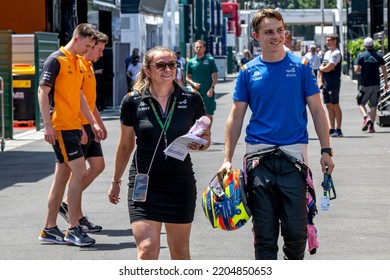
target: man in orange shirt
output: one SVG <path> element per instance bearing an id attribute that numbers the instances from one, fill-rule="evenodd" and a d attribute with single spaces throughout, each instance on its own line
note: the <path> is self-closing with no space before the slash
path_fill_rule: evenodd
<path id="1" fill-rule="evenodd" d="M 62 244 L 72 243 L 78 246 L 86 246 L 94 244 L 95 240 L 83 232 L 77 216 L 77 205 L 81 204 L 82 183 L 87 171 L 81 145 L 81 129 L 80 112 L 82 112 L 90 122 L 95 138 L 99 141 L 102 136 L 102 131 L 89 109 L 89 108 L 81 89 L 84 76 L 82 65 L 76 54 L 83 55 L 95 45 L 96 29 L 90 24 L 82 23 L 75 28 L 71 41 L 65 46 L 50 55 L 45 62 L 39 84 L 38 93 L 38 99 L 43 120 L 45 141 L 52 145 L 57 158 L 54 179 L 49 194 L 47 215 L 44 228 L 39 237 L 40 241 Z M 64 235 L 57 227 L 57 216 L 64 193 L 70 170 L 72 174 L 69 184 L 68 196 L 69 200 L 69 226 Z"/>
<path id="2" fill-rule="evenodd" d="M 109 40 L 108 36 L 101 32 L 97 32 L 96 39 L 96 43 L 94 47 L 90 48 L 84 56 L 79 56 L 83 64 L 84 70 L 84 78 L 82 90 L 87 101 L 89 107 L 99 125 L 102 129 L 103 132 L 101 140 L 105 140 L 107 136 L 107 131 L 101 118 L 99 111 L 96 106 L 96 81 L 92 62 L 93 63 L 99 60 L 103 55 L 103 51 Z M 81 114 L 81 122 L 83 126 L 82 143 L 83 154 L 89 165 L 86 175 L 81 186 L 83 192 L 105 168 L 105 164 L 101 144 L 94 140 L 94 136 L 90 122 Z M 81 204 L 80 204 L 77 210 L 77 217 L 78 215 L 80 225 L 84 232 L 98 232 L 102 230 L 102 226 L 95 225 L 89 221 L 87 217 L 83 215 Z M 68 223 L 69 221 L 68 208 L 68 196 L 62 201 L 59 213 Z"/>

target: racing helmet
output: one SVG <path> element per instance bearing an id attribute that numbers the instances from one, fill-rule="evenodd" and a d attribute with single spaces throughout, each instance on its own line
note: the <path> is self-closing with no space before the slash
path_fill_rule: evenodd
<path id="1" fill-rule="evenodd" d="M 251 215 L 250 210 L 247 204 L 247 198 L 244 189 L 244 179 L 242 170 L 237 169 L 227 173 L 217 173 L 210 182 L 208 187 L 204 191 L 202 199 L 202 207 L 206 217 L 210 222 L 213 227 L 228 231 L 236 230 L 243 226 L 249 219 Z"/>

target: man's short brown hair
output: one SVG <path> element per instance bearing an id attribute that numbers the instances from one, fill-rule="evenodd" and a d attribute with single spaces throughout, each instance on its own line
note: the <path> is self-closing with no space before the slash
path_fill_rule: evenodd
<path id="1" fill-rule="evenodd" d="M 196 43 L 201 43 L 206 49 L 206 42 L 204 40 L 200 40 L 200 39 L 194 42 L 194 46 Z"/>
<path id="2" fill-rule="evenodd" d="M 338 41 L 336 42 L 339 43 L 339 38 L 338 34 L 329 34 L 325 37 L 328 38 Z"/>
<path id="3" fill-rule="evenodd" d="M 261 9 L 263 10 L 259 10 L 254 16 L 252 20 L 252 27 L 254 32 L 257 32 L 261 23 L 261 21 L 265 18 L 275 18 L 278 20 L 282 21 L 284 26 L 284 21 L 282 15 L 277 11 L 273 9 Z"/>
<path id="4" fill-rule="evenodd" d="M 109 42 L 109 38 L 105 33 L 98 31 L 96 35 L 96 43 L 100 43 L 107 44 Z"/>
<path id="5" fill-rule="evenodd" d="M 73 37 L 77 35 L 84 38 L 88 37 L 94 39 L 92 40 L 96 40 L 96 36 L 97 32 L 96 28 L 91 24 L 87 23 L 80 23 L 75 29 L 73 33 Z"/>

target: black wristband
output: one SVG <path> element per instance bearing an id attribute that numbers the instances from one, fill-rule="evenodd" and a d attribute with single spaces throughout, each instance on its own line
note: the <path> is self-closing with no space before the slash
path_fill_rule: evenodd
<path id="1" fill-rule="evenodd" d="M 321 151 L 321 155 L 324 153 L 326 153 L 330 155 L 332 158 L 333 154 L 333 149 L 331 148 L 322 148 Z"/>

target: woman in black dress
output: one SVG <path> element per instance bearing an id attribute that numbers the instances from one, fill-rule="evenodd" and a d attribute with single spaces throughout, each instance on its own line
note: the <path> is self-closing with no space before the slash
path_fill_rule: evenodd
<path id="1" fill-rule="evenodd" d="M 194 217 L 196 197 L 196 183 L 189 153 L 183 161 L 165 155 L 163 151 L 168 146 L 178 137 L 187 133 L 196 121 L 206 113 L 201 96 L 196 92 L 190 92 L 185 88 L 178 85 L 176 81 L 177 60 L 174 52 L 166 48 L 158 46 L 151 49 L 144 55 L 143 66 L 133 89 L 122 101 L 120 117 L 121 123 L 121 132 L 116 154 L 113 178 L 108 194 L 110 202 L 116 204 L 119 200 L 120 185 L 121 179 L 135 145 L 136 147 L 129 173 L 129 180 L 128 205 L 132 230 L 137 246 L 137 259 L 158 259 L 160 250 L 160 236 L 163 222 L 164 222 L 171 259 L 190 259 L 189 241 L 192 221 Z M 136 174 L 147 174 L 149 178 L 145 201 L 134 201 L 133 196 Z M 204 146 L 194 142 L 189 144 L 188 148 L 192 150 L 206 150 L 210 144 L 210 132 L 208 128 L 201 137 L 209 142 Z"/>

